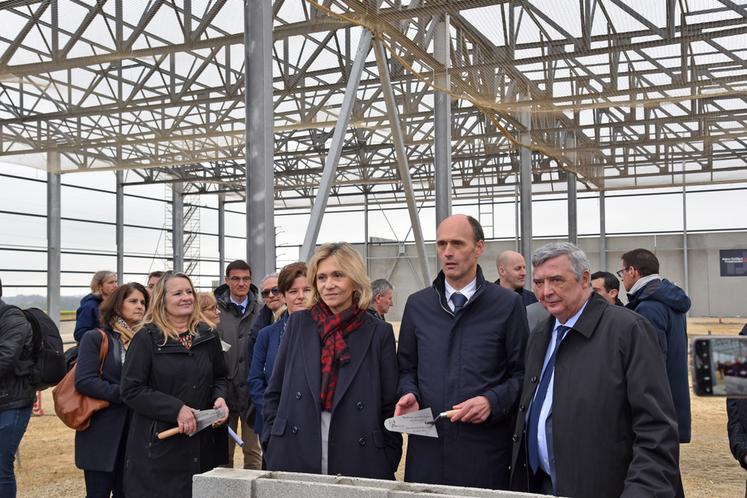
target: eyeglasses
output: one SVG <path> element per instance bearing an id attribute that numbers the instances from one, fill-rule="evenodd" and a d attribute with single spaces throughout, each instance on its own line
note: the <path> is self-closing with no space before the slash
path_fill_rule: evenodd
<path id="1" fill-rule="evenodd" d="M 264 299 L 265 298 L 269 297 L 271 294 L 275 295 L 279 295 L 279 291 L 278 287 L 271 287 L 273 288 L 263 290 L 261 291 L 261 295 Z"/>
<path id="2" fill-rule="evenodd" d="M 211 311 L 215 313 L 220 314 L 220 310 L 217 304 L 215 306 L 204 308 L 202 310 L 203 314 L 205 312 Z"/>
<path id="3" fill-rule="evenodd" d="M 243 277 L 233 276 L 227 279 L 233 283 L 240 283 L 238 282 L 246 283 L 250 283 L 251 281 L 251 277 Z"/>
<path id="4" fill-rule="evenodd" d="M 624 273 L 630 268 L 629 266 L 617 271 L 616 274 L 618 278 L 623 278 Z"/>

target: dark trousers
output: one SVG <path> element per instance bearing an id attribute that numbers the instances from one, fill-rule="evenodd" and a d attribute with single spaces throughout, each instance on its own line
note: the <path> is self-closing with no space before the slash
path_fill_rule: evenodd
<path id="1" fill-rule="evenodd" d="M 27 427 L 32 411 L 32 404 L 28 407 L 0 410 L 0 498 L 15 498 L 16 494 L 16 481 L 14 471 L 14 463 L 16 452 Z"/>
<path id="2" fill-rule="evenodd" d="M 529 491 L 535 493 L 547 495 L 555 495 L 555 494 L 551 477 L 540 468 L 539 467 L 536 474 L 534 474 L 529 469 Z"/>
<path id="3" fill-rule="evenodd" d="M 84 474 L 86 487 L 86 498 L 108 498 L 112 496 L 116 498 L 124 497 L 122 477 L 123 469 L 113 472 L 95 471 L 84 470 Z"/>

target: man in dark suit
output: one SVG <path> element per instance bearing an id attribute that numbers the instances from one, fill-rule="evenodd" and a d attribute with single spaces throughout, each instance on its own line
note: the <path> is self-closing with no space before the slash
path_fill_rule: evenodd
<path id="1" fill-rule="evenodd" d="M 646 319 L 623 307 L 612 305 L 591 290 L 589 260 L 580 249 L 570 243 L 552 243 L 539 248 L 532 257 L 534 292 L 552 316 L 530 334 L 527 349 L 524 383 L 516 425 L 512 458 L 512 489 L 578 497 L 619 496 L 674 496 L 678 476 L 678 440 L 676 419 L 664 363 L 654 330 Z"/>
<path id="2" fill-rule="evenodd" d="M 455 215 L 443 220 L 437 230 L 437 253 L 442 269 L 431 286 L 408 297 L 400 329 L 398 358 L 400 373 L 396 416 L 428 407 L 436 414 L 454 408 L 460 410 L 452 418 L 437 423 L 439 438 L 410 435 L 408 441 L 405 481 L 502 489 L 508 486 L 513 418 L 522 380 L 524 351 L 528 330 L 525 310 L 519 295 L 485 280 L 477 263 L 484 250 L 483 231 L 478 221 L 469 216 Z"/>

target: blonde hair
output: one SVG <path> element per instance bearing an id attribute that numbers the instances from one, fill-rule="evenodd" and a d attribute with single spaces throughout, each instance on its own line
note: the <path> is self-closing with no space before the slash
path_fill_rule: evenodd
<path id="1" fill-rule="evenodd" d="M 312 289 L 307 298 L 306 305 L 309 309 L 322 300 L 316 284 L 318 269 L 321 262 L 331 257 L 338 263 L 345 275 L 352 280 L 355 288 L 353 295 L 353 302 L 358 308 L 366 309 L 371 301 L 371 291 L 370 282 L 365 269 L 365 265 L 360 254 L 347 242 L 325 244 L 319 247 L 309 262 L 307 276 Z"/>
<path id="2" fill-rule="evenodd" d="M 185 274 L 167 270 L 153 289 L 151 299 L 151 304 L 147 311 L 141 324 L 138 328 L 139 331 L 144 325 L 151 323 L 160 329 L 164 337 L 164 345 L 169 338 L 178 340 L 180 333 L 169 321 L 166 310 L 166 286 L 167 282 L 175 278 L 182 278 L 187 280 L 190 286 L 192 293 L 195 298 L 195 304 L 191 315 L 188 320 L 188 333 L 193 336 L 196 335 L 198 326 L 201 321 L 206 322 L 201 310 L 197 302 L 197 294 L 190 278 Z"/>
<path id="3" fill-rule="evenodd" d="M 213 308 L 217 307 L 217 300 L 213 293 L 209 292 L 201 292 L 197 294 L 197 302 L 199 306 L 201 314 L 203 315 L 202 321 L 210 327 L 211 329 L 215 329 L 217 325 L 213 321 L 209 319 L 205 316 L 204 311 Z"/>
<path id="4" fill-rule="evenodd" d="M 102 271 L 98 271 L 94 274 L 90 283 L 90 288 L 92 293 L 96 295 L 101 295 L 101 290 L 105 281 L 112 276 L 116 276 L 115 272 L 104 270 Z"/>

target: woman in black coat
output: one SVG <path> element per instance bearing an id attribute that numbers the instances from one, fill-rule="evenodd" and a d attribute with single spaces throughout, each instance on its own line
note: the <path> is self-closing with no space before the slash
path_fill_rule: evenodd
<path id="1" fill-rule="evenodd" d="M 129 416 L 127 407 L 122 402 L 120 394 L 120 382 L 123 363 L 136 326 L 143 318 L 148 305 L 148 293 L 140 283 L 129 283 L 118 288 L 101 306 L 101 321 L 104 325 L 103 329 L 93 329 L 85 333 L 81 340 L 76 370 L 75 388 L 82 394 L 95 398 L 110 401 L 110 406 L 95 413 L 92 417 L 90 425 L 86 430 L 75 432 L 75 462 L 77 467 L 84 470 L 87 497 L 109 497 L 111 493 L 115 498 L 123 496 L 123 479 L 125 445 Z M 108 352 L 103 363 L 103 375 L 99 378 L 99 353 L 102 342 L 102 331 L 108 338 Z"/>
<path id="2" fill-rule="evenodd" d="M 167 271 L 153 290 L 151 305 L 127 355 L 122 376 L 122 399 L 133 411 L 127 442 L 125 470 L 125 492 L 128 497 L 191 497 L 192 475 L 210 470 L 223 461 L 219 455 L 213 429 L 209 427 L 189 437 L 197 429 L 194 411 L 215 408 L 223 410 L 226 415 L 214 424 L 223 424 L 229 413 L 224 399 L 227 386 L 225 362 L 220 340 L 210 328 L 200 323 L 203 319 L 191 281 L 186 275 Z M 173 427 L 178 427 L 179 434 L 163 440 L 157 439 L 157 434 Z"/>
<path id="3" fill-rule="evenodd" d="M 290 316 L 264 399 L 262 440 L 268 469 L 288 471 L 386 479 L 393 479 L 401 456 L 401 434 L 385 431 L 384 420 L 394 414 L 398 376 L 394 337 L 391 325 L 372 317 L 366 311 L 372 294 L 362 258 L 348 243 L 326 244 L 319 248 L 309 263 L 308 280 L 312 287 L 308 303 L 310 309 L 295 312 Z"/>

